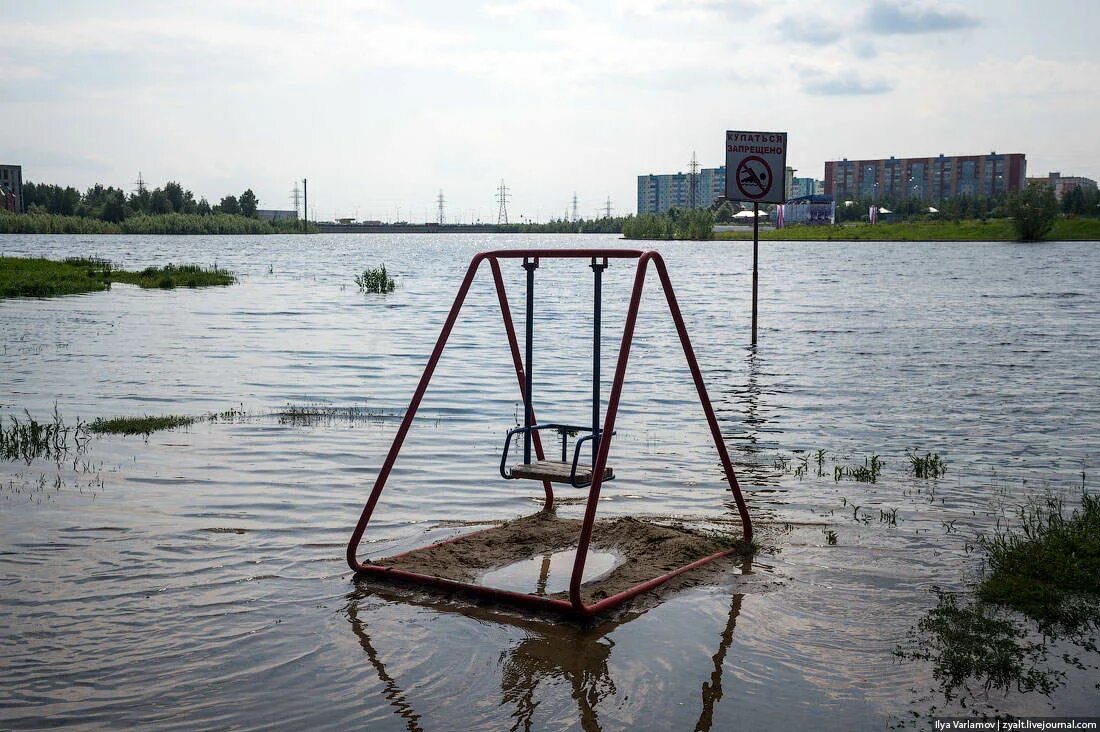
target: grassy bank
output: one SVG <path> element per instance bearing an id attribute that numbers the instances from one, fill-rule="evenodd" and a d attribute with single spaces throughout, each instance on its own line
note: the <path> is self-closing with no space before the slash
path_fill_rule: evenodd
<path id="1" fill-rule="evenodd" d="M 915 222 L 901 223 L 857 224 L 830 226 L 815 226 L 793 225 L 780 230 L 769 230 L 760 232 L 760 240 L 798 241 L 1013 241 L 1016 237 L 1011 219 L 988 219 L 983 221 L 979 220 Z M 1079 240 L 1100 241 L 1100 219 L 1088 218 L 1058 219 L 1053 229 L 1045 238 L 1051 241 Z M 743 231 L 716 232 L 715 238 L 722 240 L 752 240 L 751 227 Z"/>
<path id="2" fill-rule="evenodd" d="M 294 221 L 270 222 L 238 215 L 222 214 L 211 214 L 207 215 L 174 213 L 158 215 L 135 215 L 117 223 L 112 223 L 89 217 L 34 213 L 35 214 L 0 215 L 0 234 L 155 234 L 178 235 L 254 235 L 302 233 L 302 223 Z M 306 233 L 316 233 L 316 227 L 310 224 Z"/>
<path id="3" fill-rule="evenodd" d="M 235 282 L 235 277 L 227 271 L 215 268 L 204 268 L 197 265 L 168 265 L 164 267 L 152 267 L 136 272 L 113 269 L 110 263 L 104 260 L 84 258 L 71 258 L 64 261 L 14 257 L 0 257 L 0 299 L 12 297 L 48 297 L 102 291 L 110 288 L 113 282 L 132 284 L 145 288 L 171 289 L 178 287 L 224 286 Z"/>

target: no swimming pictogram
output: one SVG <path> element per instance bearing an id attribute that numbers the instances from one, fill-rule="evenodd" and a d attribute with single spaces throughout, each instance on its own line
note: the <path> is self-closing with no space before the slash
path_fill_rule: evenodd
<path id="1" fill-rule="evenodd" d="M 735 183 L 739 191 L 747 198 L 751 200 L 758 200 L 764 197 L 771 187 L 772 179 L 772 172 L 770 167 L 764 159 L 758 156 L 750 156 L 743 159 L 736 168 L 735 177 Z"/>
<path id="2" fill-rule="evenodd" d="M 746 131 L 727 130 L 725 143 L 726 159 L 725 193 L 727 200 L 762 204 L 769 203 L 783 203 L 785 199 L 787 132 Z"/>

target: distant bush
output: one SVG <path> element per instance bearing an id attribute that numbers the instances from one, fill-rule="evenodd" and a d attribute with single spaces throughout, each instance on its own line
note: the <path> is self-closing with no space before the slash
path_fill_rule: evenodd
<path id="1" fill-rule="evenodd" d="M 631 239 L 672 240 L 710 240 L 714 238 L 714 215 L 708 210 L 687 210 L 671 209 L 666 215 L 645 214 L 625 218 L 622 229 L 624 238 Z"/>
<path id="2" fill-rule="evenodd" d="M 113 223 L 94 218 L 42 213 L 0 216 L 0 234 L 129 234 L 212 235 L 232 234 L 239 235 L 262 235 L 280 233 L 302 233 L 302 223 L 294 220 L 272 222 L 243 216 L 226 214 L 211 214 L 207 215 L 175 213 L 131 216 L 117 223 Z M 305 232 L 314 234 L 317 230 L 315 226 L 309 225 Z"/>
<path id="3" fill-rule="evenodd" d="M 1008 210 L 1013 219 L 1017 241 L 1039 241 L 1053 229 L 1059 213 L 1058 202 L 1051 187 L 1045 183 L 1034 183 L 1009 197 Z"/>

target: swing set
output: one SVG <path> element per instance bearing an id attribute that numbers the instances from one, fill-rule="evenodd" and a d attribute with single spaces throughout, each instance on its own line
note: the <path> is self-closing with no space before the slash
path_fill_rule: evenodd
<path id="1" fill-rule="evenodd" d="M 602 484 L 615 478 L 614 470 L 607 463 L 646 275 L 650 262 L 654 265 L 727 480 L 740 515 L 744 543 L 752 540 L 752 523 L 702 377 L 663 258 L 658 252 L 622 249 L 539 249 L 531 250 L 500 250 L 479 253 L 472 259 L 430 357 L 346 549 L 348 564 L 357 574 L 427 587 L 468 593 L 478 597 L 534 610 L 547 610 L 587 618 L 609 610 L 688 571 L 738 552 L 737 547 L 715 553 L 587 605 L 581 595 L 582 578 L 592 536 Z M 553 482 L 588 489 L 588 497 L 570 580 L 568 600 L 521 593 L 407 571 L 400 568 L 358 561 L 357 550 L 474 279 L 483 261 L 490 266 L 524 406 L 524 424 L 507 432 L 499 469 L 501 477 L 511 480 L 524 479 L 541 482 L 545 493 L 544 512 L 553 508 Z M 593 323 L 592 422 L 586 426 L 537 422 L 533 406 L 533 325 L 535 274 L 541 260 L 588 259 L 594 275 Z M 606 412 L 600 420 L 602 275 L 611 260 L 636 260 L 635 276 Z M 504 285 L 501 260 L 521 260 L 526 273 L 525 352 L 522 359 Z M 558 432 L 561 442 L 561 460 L 547 459 L 539 432 L 545 430 Z M 515 435 L 523 435 L 523 462 L 508 466 L 510 446 Z M 591 464 L 580 463 L 585 443 L 590 443 Z M 574 441 L 571 459 L 568 448 L 568 436 L 585 433 Z"/>

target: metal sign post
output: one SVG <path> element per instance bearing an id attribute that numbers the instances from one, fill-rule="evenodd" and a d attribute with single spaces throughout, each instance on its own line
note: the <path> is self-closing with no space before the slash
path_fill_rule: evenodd
<path id="1" fill-rule="evenodd" d="M 751 343 L 754 347 L 757 342 L 758 243 L 759 239 L 759 203 L 785 203 L 787 132 L 726 131 L 726 170 L 725 194 L 728 201 L 753 202 L 753 254 Z"/>

